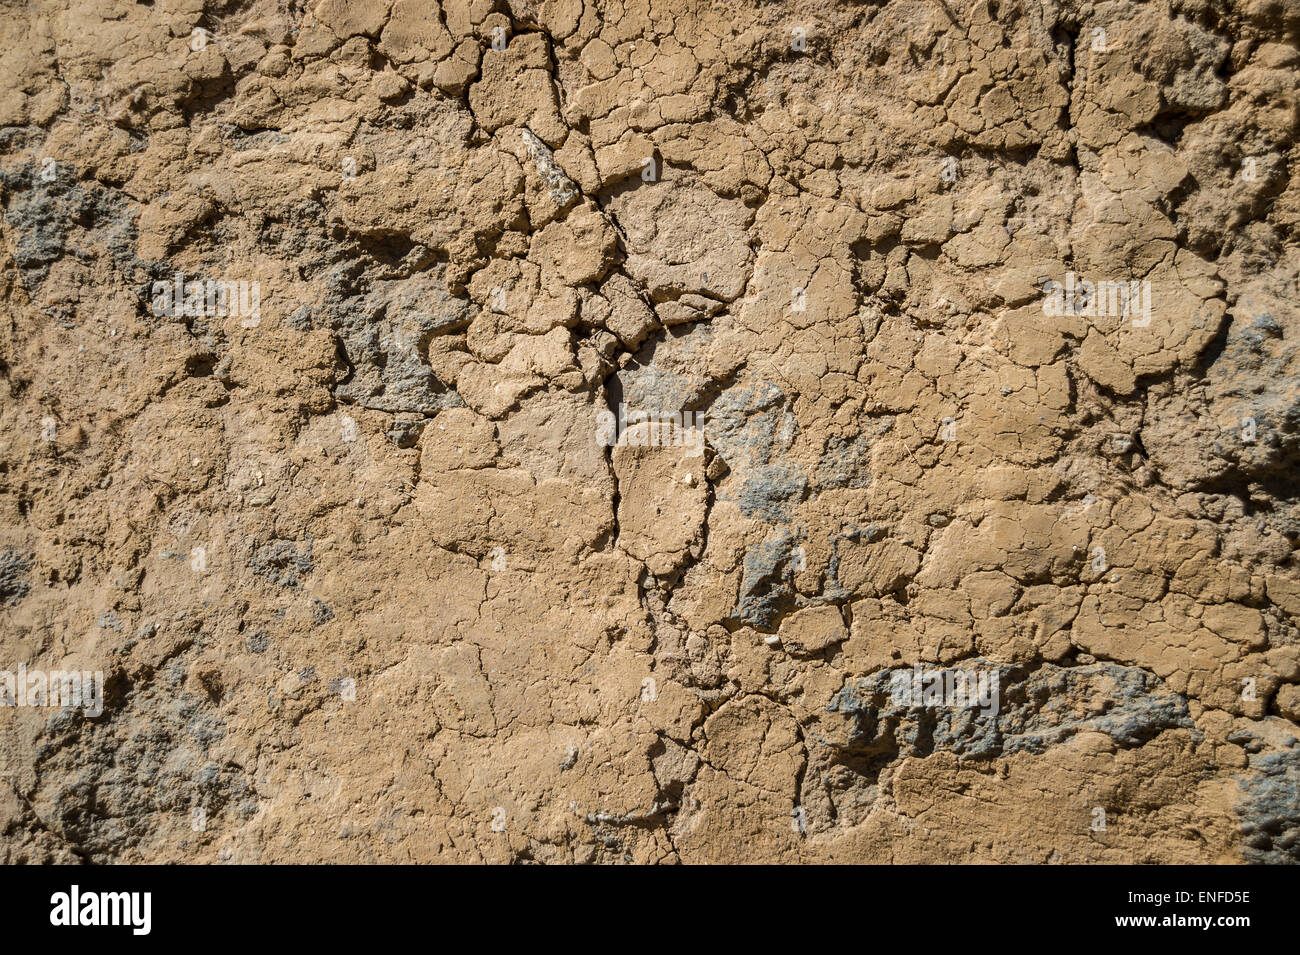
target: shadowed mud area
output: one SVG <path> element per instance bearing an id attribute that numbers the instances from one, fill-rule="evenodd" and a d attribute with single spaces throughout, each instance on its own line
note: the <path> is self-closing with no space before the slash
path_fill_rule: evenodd
<path id="1" fill-rule="evenodd" d="M 0 34 L 0 862 L 899 862 L 1296 863 L 1300 858 L 1300 433 L 1300 6 L 1290 0 L 776 0 L 148 0 L 7 0 Z"/>

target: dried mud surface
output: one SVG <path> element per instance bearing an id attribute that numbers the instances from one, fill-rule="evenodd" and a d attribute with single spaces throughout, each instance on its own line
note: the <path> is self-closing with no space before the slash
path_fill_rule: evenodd
<path id="1" fill-rule="evenodd" d="M 7 862 L 1300 862 L 1300 384 L 1299 5 L 1293 0 L 749 2 L 459 0 L 30 2 L 0 15 L 0 666 L 103 672 L 104 710 L 0 707 L 0 859 Z M 890 682 L 918 665 L 999 675 L 998 713 L 899 705 Z M 703 444 L 601 444 L 599 424 L 621 408 L 699 415 Z M 181 280 L 257 283 L 257 315 L 158 306 L 157 288 Z M 1050 308 L 1051 282 L 1149 288 L 1149 308 L 1074 307 Z"/>

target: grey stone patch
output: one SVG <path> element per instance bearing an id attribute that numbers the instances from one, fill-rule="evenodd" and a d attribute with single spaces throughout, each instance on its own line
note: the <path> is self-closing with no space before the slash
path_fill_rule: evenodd
<path id="1" fill-rule="evenodd" d="M 0 551 L 0 603 L 10 606 L 15 605 L 31 590 L 27 578 L 33 566 L 33 555 L 19 553 L 13 550 Z"/>
<path id="2" fill-rule="evenodd" d="M 799 431 L 789 396 L 753 368 L 723 387 L 700 370 L 709 367 L 715 332 L 710 325 L 694 325 L 688 329 L 661 333 L 641 348 L 634 360 L 611 377 L 610 400 L 612 411 L 625 404 L 629 417 L 639 411 L 672 413 L 703 408 L 705 441 L 727 467 L 727 474 L 715 486 L 716 500 L 734 502 L 745 516 L 783 529 L 780 534 L 747 551 L 734 618 L 753 626 L 766 627 L 795 602 L 791 564 L 795 542 L 788 529 L 798 503 L 823 490 L 866 487 L 872 481 L 867 462 L 875 437 L 892 425 L 886 421 L 850 437 L 833 437 L 812 476 L 789 458 Z M 831 573 L 825 598 L 845 597 Z"/>
<path id="3" fill-rule="evenodd" d="M 1254 443 L 1240 441 L 1237 422 L 1214 444 L 1215 455 L 1243 473 L 1258 477 L 1290 475 L 1300 458 L 1300 390 L 1295 383 L 1300 367 L 1300 346 L 1286 337 L 1282 326 L 1269 311 L 1235 316 L 1226 336 L 1223 352 L 1209 369 L 1208 376 L 1220 400 L 1237 406 L 1256 420 L 1258 436 Z"/>
<path id="4" fill-rule="evenodd" d="M 1300 743 L 1294 743 L 1289 749 L 1252 754 L 1248 757 L 1251 774 L 1236 777 L 1244 796 L 1237 806 L 1242 838 L 1242 853 L 1249 862 L 1260 864 L 1300 864 Z"/>
<path id="5" fill-rule="evenodd" d="M 191 808 L 204 807 L 211 825 L 228 805 L 246 815 L 243 807 L 257 796 L 250 776 L 214 751 L 229 733 L 225 723 L 206 699 L 185 690 L 186 661 L 179 659 L 159 671 L 154 681 L 134 686 L 127 697 L 116 700 L 109 679 L 105 687 L 105 715 L 97 720 L 83 719 L 75 709 L 60 715 L 62 720 L 48 724 L 35 753 L 36 786 L 29 799 L 45 827 L 71 845 L 84 860 L 100 863 L 116 861 L 127 851 L 176 823 L 188 827 Z"/>
<path id="6" fill-rule="evenodd" d="M 377 308 L 382 308 L 386 319 L 398 327 L 405 327 L 421 337 L 421 345 L 426 344 L 429 337 L 465 330 L 479 311 L 471 301 L 452 296 L 447 289 L 444 266 L 436 265 L 430 269 L 404 278 L 379 280 L 373 283 L 367 300 Z"/>
<path id="7" fill-rule="evenodd" d="M 274 255 L 296 261 L 301 274 L 324 288 L 319 300 L 301 305 L 282 324 L 298 331 L 325 329 L 336 335 L 350 374 L 333 389 L 339 401 L 393 414 L 432 415 L 443 409 L 465 406 L 459 395 L 434 375 L 425 358 L 432 337 L 464 330 L 479 310 L 469 300 L 452 295 L 446 285 L 446 267 L 431 250 L 405 236 L 377 237 L 357 236 L 341 244 L 324 206 L 306 199 L 290 207 L 287 222 L 269 222 L 259 237 L 260 244 Z"/>
<path id="8" fill-rule="evenodd" d="M 1235 323 L 1229 334 L 1229 343 L 1235 342 L 1245 349 L 1261 352 L 1267 340 L 1283 338 L 1283 328 L 1273 315 L 1266 311 L 1255 315 L 1238 325 Z"/>
<path id="9" fill-rule="evenodd" d="M 8 153 L 17 153 L 27 146 L 40 143 L 44 131 L 32 127 L 14 126 L 2 126 L 0 130 L 0 151 Z"/>
<path id="10" fill-rule="evenodd" d="M 839 713 L 849 721 L 847 741 L 850 751 L 878 756 L 922 756 L 945 750 L 963 758 L 980 759 L 1025 752 L 1038 754 L 1082 732 L 1101 732 L 1123 747 L 1138 747 L 1167 729 L 1193 726 L 1185 697 L 1164 689 L 1160 680 L 1147 670 L 1105 662 L 1071 668 L 1045 663 L 1033 669 L 972 660 L 946 668 L 928 664 L 925 670 L 971 670 L 998 673 L 999 692 L 996 712 L 973 707 L 917 706 L 894 700 L 890 687 L 894 672 L 911 673 L 911 667 L 893 668 L 847 682 L 827 707 L 828 713 Z"/>
<path id="11" fill-rule="evenodd" d="M 338 299 L 355 293 L 350 281 L 364 270 L 362 263 L 350 257 L 346 246 L 341 247 L 332 233 L 325 208 L 317 201 L 302 199 L 288 207 L 286 221 L 266 221 L 257 237 L 259 244 L 277 257 L 295 260 L 303 278 L 323 279 L 328 290 Z"/>
<path id="12" fill-rule="evenodd" d="M 788 531 L 780 531 L 775 537 L 767 539 L 746 551 L 743 562 L 743 573 L 735 616 L 741 621 L 751 626 L 768 627 L 794 602 L 792 562 L 795 540 Z"/>
<path id="13" fill-rule="evenodd" d="M 387 436 L 400 448 L 404 449 L 414 447 L 428 422 L 427 418 L 413 421 L 399 421 L 394 423 L 394 427 L 387 432 Z"/>
<path id="14" fill-rule="evenodd" d="M 800 430 L 788 395 L 760 374 L 762 368 L 751 369 L 723 388 L 699 370 L 709 366 L 715 332 L 710 325 L 696 325 L 682 332 L 669 331 L 646 343 L 634 361 L 612 376 L 610 403 L 615 412 L 621 402 L 629 412 L 704 408 L 705 441 L 725 464 L 728 472 L 715 487 L 716 500 L 734 502 L 745 516 L 772 525 L 788 527 L 800 502 L 825 490 L 867 487 L 870 483 L 869 456 L 876 438 L 893 426 L 890 420 L 879 420 L 853 436 L 831 437 L 812 475 L 789 459 Z M 751 625 L 767 627 L 794 601 L 791 567 L 793 540 L 786 531 L 779 545 L 770 540 L 747 552 L 734 618 Z M 831 600 L 846 596 L 835 579 L 839 555 L 835 553 L 824 597 Z"/>
<path id="15" fill-rule="evenodd" d="M 808 477 L 783 459 L 789 452 L 798 433 L 798 425 L 790 409 L 788 397 L 773 384 L 750 378 L 725 390 L 712 404 L 707 412 L 706 433 L 708 440 L 732 471 L 733 478 L 719 487 L 718 499 L 735 501 L 745 515 L 774 523 L 789 522 L 794 506 L 808 490 Z"/>
<path id="16" fill-rule="evenodd" d="M 107 252 L 129 285 L 142 276 L 146 281 L 137 289 L 141 302 L 149 303 L 152 280 L 170 279 L 170 270 L 165 263 L 145 262 L 136 255 L 136 214 L 127 196 L 96 181 L 78 182 L 76 169 L 70 163 L 58 162 L 54 179 L 48 182 L 40 180 L 40 166 L 30 161 L 13 170 L 0 170 L 0 188 L 6 197 L 4 223 L 11 237 L 14 261 L 24 288 L 33 295 L 48 275 L 51 264 L 65 255 L 84 262 L 100 252 Z M 68 328 L 71 316 L 55 315 Z M 146 307 L 145 312 L 152 317 L 152 310 Z"/>
<path id="17" fill-rule="evenodd" d="M 682 332 L 667 331 L 640 349 L 634 362 L 612 376 L 611 404 L 624 403 L 629 411 L 675 412 L 706 407 L 704 428 L 706 441 L 728 466 L 732 475 L 718 486 L 718 499 L 734 501 L 746 516 L 776 524 L 789 523 L 795 505 L 809 494 L 829 489 L 867 487 L 871 478 L 866 467 L 874 436 L 865 431 L 852 438 L 831 438 L 815 473 L 811 476 L 787 460 L 799 431 L 789 397 L 778 387 L 752 370 L 708 400 L 717 383 L 699 371 L 708 365 L 715 334 L 710 325 L 695 325 Z"/>
<path id="18" fill-rule="evenodd" d="M 256 654 L 264 653 L 269 647 L 271 642 L 269 637 L 262 631 L 258 630 L 251 633 L 245 638 L 245 645 L 249 652 Z"/>
<path id="19" fill-rule="evenodd" d="M 835 489 L 861 489 L 870 485 L 872 476 L 869 471 L 869 456 L 873 443 L 871 435 L 864 432 L 851 439 L 833 436 L 827 441 L 814 476 L 814 481 L 818 490 Z"/>
<path id="20" fill-rule="evenodd" d="M 1300 468 L 1300 338 L 1293 295 L 1282 276 L 1260 275 L 1245 283 L 1223 318 L 1217 336 L 1203 354 L 1205 390 L 1202 398 L 1189 398 L 1196 419 L 1185 419 L 1172 404 L 1166 414 L 1156 416 L 1142 428 L 1142 441 L 1166 484 L 1178 490 L 1213 495 L 1250 495 L 1271 500 L 1258 511 L 1261 522 L 1295 542 L 1300 540 L 1300 487 L 1293 477 Z"/>
<path id="21" fill-rule="evenodd" d="M 675 413 L 685 410 L 695 410 L 703 400 L 712 380 L 700 371 L 708 360 L 708 352 L 713 340 L 713 332 L 708 326 L 698 325 L 690 328 L 666 331 L 654 336 L 637 351 L 633 361 L 611 377 L 611 397 L 615 404 L 624 402 L 629 410 Z"/>
<path id="22" fill-rule="evenodd" d="M 239 127 L 228 124 L 221 124 L 220 129 L 227 136 L 228 144 L 233 151 L 239 152 L 251 149 L 267 149 L 289 142 L 289 137 L 276 130 L 264 130 L 250 134 L 245 134 Z"/>
<path id="23" fill-rule="evenodd" d="M 26 289 L 31 292 L 47 276 L 50 265 L 64 255 L 69 234 L 75 223 L 92 221 L 97 210 L 97 196 L 88 192 L 74 181 L 75 173 L 67 163 L 57 169 L 56 177 L 50 182 L 40 181 L 38 166 L 28 163 L 16 170 L 0 172 L 0 185 L 8 196 L 4 217 L 5 223 L 13 236 L 13 257 Z"/>
<path id="24" fill-rule="evenodd" d="M 459 331 L 467 327 L 477 311 L 471 302 L 451 296 L 445 285 L 445 268 L 441 265 L 406 278 L 376 281 L 365 295 L 354 295 L 316 310 L 311 321 L 328 325 L 340 336 L 346 356 L 352 367 L 352 375 L 335 389 L 338 398 L 372 409 L 395 413 L 431 414 L 464 404 L 459 395 L 435 376 L 423 357 L 433 336 Z"/>
<path id="25" fill-rule="evenodd" d="M 519 131 L 526 149 L 536 168 L 552 200 L 562 209 L 568 206 L 579 194 L 579 188 L 567 175 L 554 159 L 553 153 L 531 130 L 524 128 Z"/>
<path id="26" fill-rule="evenodd" d="M 309 534 L 305 542 L 305 551 L 300 552 L 294 542 L 286 540 L 275 541 L 259 548 L 249 562 L 249 567 L 271 582 L 281 587 L 296 588 L 300 586 L 302 579 L 311 573 L 314 567 L 312 558 L 313 540 Z"/>
<path id="27" fill-rule="evenodd" d="M 302 305 L 290 315 L 281 320 L 281 326 L 292 330 L 305 332 L 313 329 L 312 310 L 309 305 Z"/>
<path id="28" fill-rule="evenodd" d="M 322 601 L 317 598 L 312 598 L 312 609 L 314 625 L 320 626 L 334 619 L 335 615 L 331 608 Z"/>
<path id="29" fill-rule="evenodd" d="M 746 475 L 732 497 L 746 516 L 758 518 L 771 523 L 781 523 L 791 519 L 793 506 L 803 498 L 808 486 L 808 478 L 795 467 L 781 464 L 756 467 Z"/>
<path id="30" fill-rule="evenodd" d="M 621 372 L 618 376 L 623 386 L 621 398 L 621 403 L 626 405 L 630 417 L 633 412 L 647 412 L 655 414 L 675 414 L 692 405 L 701 388 L 702 379 L 651 366 L 636 368 L 632 373 Z"/>
<path id="31" fill-rule="evenodd" d="M 119 619 L 113 612 L 109 611 L 101 615 L 97 620 L 97 624 L 100 628 L 111 629 L 117 632 L 122 632 L 122 625 Z"/>
<path id="32" fill-rule="evenodd" d="M 831 544 L 831 553 L 828 563 L 826 579 L 823 585 L 823 597 L 830 600 L 852 599 L 853 594 L 839 582 L 838 575 L 841 559 L 839 548 L 842 542 L 876 543 L 888 536 L 888 528 L 878 525 L 873 524 L 860 527 L 853 527 L 828 535 L 828 539 Z"/>

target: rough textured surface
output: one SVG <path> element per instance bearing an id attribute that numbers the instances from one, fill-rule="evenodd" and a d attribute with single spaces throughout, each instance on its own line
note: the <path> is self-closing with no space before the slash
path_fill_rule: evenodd
<path id="1" fill-rule="evenodd" d="M 0 706 L 0 857 L 3 861 L 884 862 L 1300 862 L 1300 245 L 1300 8 L 1291 0 L 894 0 L 728 4 L 678 0 L 30 1 L 0 16 L 0 666 L 103 672 L 104 711 Z M 917 667 L 998 677 L 997 712 L 896 697 L 890 687 Z"/>

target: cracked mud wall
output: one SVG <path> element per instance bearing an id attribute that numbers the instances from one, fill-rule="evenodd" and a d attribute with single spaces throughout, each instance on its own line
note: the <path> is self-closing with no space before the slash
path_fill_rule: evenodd
<path id="1" fill-rule="evenodd" d="M 5 4 L 0 22 L 0 670 L 103 674 L 102 713 L 0 697 L 0 723 L 0 858 L 7 862 L 1300 862 L 1300 270 L 1297 124 L 1300 8 L 1293 0 L 755 2 L 454 0 L 33 2 Z M 898 693 L 924 673 L 997 691 L 994 707 Z"/>

